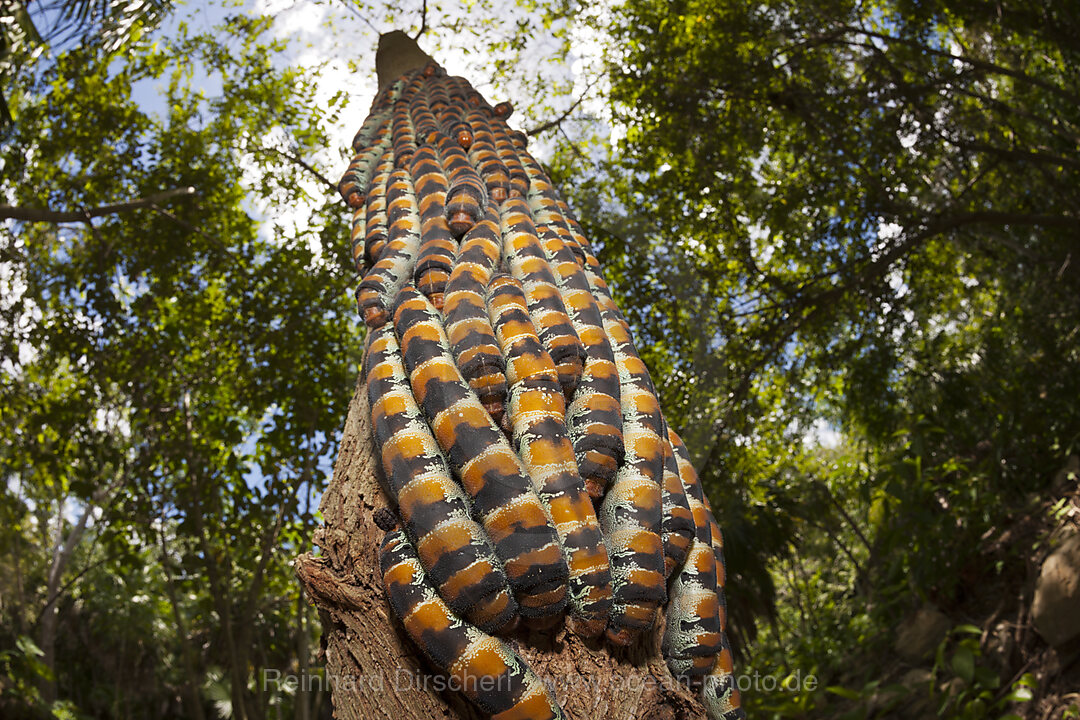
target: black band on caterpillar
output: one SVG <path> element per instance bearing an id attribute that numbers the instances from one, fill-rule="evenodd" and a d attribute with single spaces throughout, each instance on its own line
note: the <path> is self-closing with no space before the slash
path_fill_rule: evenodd
<path id="1" fill-rule="evenodd" d="M 614 644 L 627 645 L 643 631 L 652 627 L 659 607 L 666 599 L 663 544 L 661 536 L 663 464 L 663 420 L 655 395 L 650 391 L 645 367 L 634 351 L 628 332 L 606 308 L 602 313 L 620 375 L 625 458 L 603 500 L 599 515 L 608 545 L 613 581 L 613 603 L 607 636 Z"/>
<path id="2" fill-rule="evenodd" d="M 443 311 L 446 319 L 445 327 L 458 368 L 478 396 L 485 408 L 498 425 L 502 421 L 506 396 L 505 360 L 494 335 L 485 303 L 486 288 L 499 262 L 502 242 L 500 232 L 498 211 L 490 205 L 485 212 L 485 218 L 471 229 L 464 237 L 446 288 Z"/>
<path id="3" fill-rule="evenodd" d="M 423 145 L 414 153 L 411 171 L 417 190 L 422 227 L 422 244 L 413 273 L 413 280 L 419 289 L 438 309 L 442 309 L 446 284 L 458 249 L 444 215 L 447 187 L 447 180 L 436 149 L 430 145 Z M 431 136 L 436 137 L 440 134 L 435 130 Z"/>
<path id="4" fill-rule="evenodd" d="M 544 345 L 558 369 L 560 383 L 566 398 L 572 398 L 580 380 L 584 364 L 585 350 L 572 325 L 545 253 L 541 246 L 527 205 L 523 199 L 511 197 L 500 206 L 501 223 L 504 246 L 503 255 L 511 273 L 522 282 L 533 322 Z"/>
<path id="5" fill-rule="evenodd" d="M 396 167 L 407 169 L 411 167 L 412 156 L 415 152 L 417 146 L 415 138 L 415 133 L 409 111 L 409 100 L 402 99 L 395 104 L 392 119 L 392 144 Z"/>
<path id="6" fill-rule="evenodd" d="M 587 636 L 596 636 L 604 630 L 611 604 L 611 580 L 607 554 L 595 512 L 580 477 L 565 424 L 565 400 L 561 393 L 555 366 L 536 334 L 520 281 L 501 273 L 492 278 L 488 296 L 488 306 L 495 333 L 507 363 L 507 379 L 510 385 L 507 413 L 514 445 L 550 512 L 565 551 L 570 574 L 569 587 L 571 616 L 576 631 Z"/>
<path id="7" fill-rule="evenodd" d="M 425 414 L 437 440 L 472 500 L 473 506 L 504 565 L 523 617 L 549 617 L 563 612 L 566 604 L 568 569 L 550 515 L 540 499 L 525 468 L 459 372 L 452 357 L 439 313 L 417 289 L 407 285 L 399 293 L 395 307 L 394 320 L 414 395 Z"/>
<path id="8" fill-rule="evenodd" d="M 396 168 L 391 174 L 387 192 L 389 228 L 389 238 L 379 260 L 365 277 L 358 288 L 357 301 L 365 322 L 370 327 L 379 327 L 387 321 L 391 303 L 400 287 L 408 281 L 409 273 L 420 247 L 420 221 L 417 209 L 417 203 L 411 179 L 406 171 Z"/>
<path id="9" fill-rule="evenodd" d="M 362 276 L 369 265 L 365 253 L 366 221 L 366 207 L 354 209 L 350 229 L 350 247 L 352 261 L 357 273 Z"/>
<path id="10" fill-rule="evenodd" d="M 413 547 L 404 533 L 395 530 L 384 537 L 379 553 L 384 589 L 393 612 L 401 621 L 407 634 L 434 666 L 451 676 L 454 685 L 483 711 L 492 715 L 492 720 L 560 720 L 564 717 L 555 699 L 540 680 L 506 643 L 459 620 L 439 597 L 430 584 Z"/>
<path id="11" fill-rule="evenodd" d="M 470 501 L 453 477 L 445 460 L 413 397 L 396 337 L 389 324 L 370 331 L 364 366 L 374 439 L 385 477 L 388 499 L 396 505 L 410 539 L 414 543 L 425 569 L 444 600 L 456 613 L 486 631 L 493 632 L 508 625 L 517 615 L 517 606 L 511 595 L 508 580 L 483 530 L 470 515 Z"/>
<path id="12" fill-rule="evenodd" d="M 696 471 L 693 467 L 687 448 L 679 435 L 669 426 L 667 430 L 667 435 L 675 456 L 679 474 L 684 488 L 688 504 L 694 521 L 696 538 L 702 542 L 711 542 L 711 533 L 709 520 L 710 514 L 707 509 L 702 486 Z"/>

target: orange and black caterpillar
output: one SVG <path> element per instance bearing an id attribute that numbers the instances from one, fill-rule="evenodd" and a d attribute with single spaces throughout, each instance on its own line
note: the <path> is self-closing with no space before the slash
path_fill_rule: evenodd
<path id="1" fill-rule="evenodd" d="M 453 266 L 458 247 L 444 215 L 447 190 L 447 180 L 436 149 L 432 145 L 426 144 L 418 148 L 413 156 L 412 175 L 416 184 L 422 227 L 422 243 L 413 273 L 413 281 L 438 309 L 442 308 L 446 283 Z M 432 140 L 441 134 L 436 130 L 431 133 Z"/>
<path id="2" fill-rule="evenodd" d="M 364 361 L 364 369 L 375 445 L 383 472 L 385 495 L 397 508 L 405 529 L 431 581 L 438 589 L 440 596 L 455 613 L 488 633 L 507 626 L 517 616 L 517 606 L 510 593 L 507 577 L 481 527 L 471 516 L 469 499 L 455 480 L 412 394 L 395 333 L 388 324 L 370 331 Z"/>
<path id="3" fill-rule="evenodd" d="M 473 137 L 469 149 L 469 159 L 476 167 L 487 188 L 490 199 L 497 205 L 504 201 L 510 194 L 510 177 L 507 167 L 498 155 L 493 134 L 487 119 L 487 113 L 479 108 L 473 108 L 468 114 L 468 123 L 473 129 Z"/>
<path id="4" fill-rule="evenodd" d="M 667 608 L 665 632 L 662 639 L 661 650 L 673 675 L 683 677 L 705 675 L 721 646 L 720 611 L 716 589 L 716 562 L 711 544 L 702 543 L 695 538 L 684 564 L 671 586 Z"/>
<path id="5" fill-rule="evenodd" d="M 389 123 L 390 113 L 385 113 L 382 117 L 381 124 L 378 129 L 375 142 L 371 145 L 359 151 L 350 163 L 338 184 L 339 193 L 349 206 L 353 208 L 361 207 L 364 203 L 366 195 L 375 166 L 384 151 L 391 147 L 390 140 L 391 136 Z"/>
<path id="6" fill-rule="evenodd" d="M 391 172 L 387 193 L 389 228 L 388 240 L 376 263 L 363 279 L 357 291 L 357 299 L 360 311 L 366 324 L 370 327 L 380 327 L 388 320 L 390 305 L 398 290 L 409 278 L 409 272 L 420 246 L 420 221 L 417 211 L 417 203 L 410 176 L 405 170 L 396 169 Z"/>
<path id="7" fill-rule="evenodd" d="M 435 137 L 440 159 L 449 181 L 445 204 L 445 213 L 448 224 L 455 237 L 460 237 L 480 219 L 488 200 L 486 187 L 469 161 L 468 157 L 460 145 L 452 140 L 446 134 L 438 133 Z"/>
<path id="8" fill-rule="evenodd" d="M 529 187 L 529 179 L 522 165 L 517 152 L 509 136 L 509 131 L 504 121 L 494 115 L 493 111 L 488 111 L 491 117 L 489 124 L 492 134 L 497 154 L 506 167 L 510 178 L 510 197 L 527 198 Z"/>
<path id="9" fill-rule="evenodd" d="M 488 298 L 488 306 L 496 336 L 507 362 L 507 379 L 510 385 L 506 417 L 511 428 L 514 447 L 532 478 L 543 501 L 547 504 L 566 554 L 569 571 L 570 610 L 576 631 L 587 636 L 596 636 L 604 630 L 611 605 L 611 580 L 607 554 L 594 509 L 580 477 L 565 424 L 565 403 L 554 364 L 538 338 L 528 312 L 525 296 L 520 281 L 502 273 L 491 280 Z"/>
<path id="10" fill-rule="evenodd" d="M 568 408 L 568 423 L 580 471 L 591 498 L 600 499 L 623 459 L 622 414 L 620 404 L 619 378 L 607 333 L 604 328 L 601 314 L 586 277 L 570 248 L 575 242 L 563 235 L 569 231 L 559 225 L 562 217 L 548 205 L 553 189 L 539 165 L 524 152 L 523 162 L 530 179 L 529 200 L 534 215 L 548 219 L 553 224 L 537 224 L 538 233 L 574 328 L 584 346 L 586 354 L 581 380 Z"/>
<path id="11" fill-rule="evenodd" d="M 413 393 L 426 416 L 438 442 L 472 500 L 474 508 L 503 563 L 523 618 L 548 617 L 561 613 L 566 606 L 568 570 L 550 514 L 539 497 L 524 466 L 461 375 L 451 355 L 439 312 L 413 286 L 406 286 L 399 292 L 394 313 L 394 324 L 403 352 Z"/>
<path id="12" fill-rule="evenodd" d="M 477 394 L 482 404 L 497 424 L 501 423 L 506 395 L 505 360 L 495 338 L 485 303 L 486 288 L 498 265 L 501 253 L 501 241 L 498 212 L 492 205 L 486 209 L 484 219 L 473 227 L 464 237 L 446 288 L 443 311 L 446 319 L 445 327 L 454 357 L 463 376 Z"/>
<path id="13" fill-rule="evenodd" d="M 453 687 L 458 688 L 474 703 L 494 720 L 561 720 L 564 716 L 557 702 L 543 683 L 506 643 L 460 620 L 440 598 L 427 577 L 415 550 L 405 533 L 395 529 L 384 536 L 380 551 L 380 564 L 384 588 L 393 612 L 400 620 L 406 632 L 433 665 L 450 676 Z"/>
<path id="14" fill-rule="evenodd" d="M 545 254 L 540 244 L 526 201 L 512 196 L 500 205 L 501 224 L 504 244 L 503 257 L 511 273 L 523 283 L 528 303 L 529 311 L 540 338 L 556 365 L 565 397 L 572 398 L 580 380 L 584 364 L 585 350 L 572 325 Z"/>
<path id="15" fill-rule="evenodd" d="M 602 313 L 620 376 L 625 458 L 602 502 L 599 516 L 607 539 L 613 578 L 613 606 L 607 634 L 612 643 L 625 645 L 653 626 L 657 611 L 666 599 L 666 584 L 661 527 L 662 523 L 663 437 L 664 422 L 655 396 L 650 390 L 646 369 L 634 349 L 627 331 L 610 310 L 605 308 Z"/>
<path id="16" fill-rule="evenodd" d="M 716 655 L 712 666 L 704 680 L 702 688 L 702 700 L 709 720 L 745 720 L 746 714 L 741 705 L 741 697 L 734 674 L 732 653 L 726 638 L 723 638 L 721 651 Z"/>
<path id="17" fill-rule="evenodd" d="M 364 208 L 366 220 L 363 248 L 363 258 L 366 265 L 370 267 L 377 263 L 388 240 L 387 193 L 390 175 L 393 169 L 393 151 L 387 148 L 380 159 L 369 187 Z"/>
<path id="18" fill-rule="evenodd" d="M 683 564 L 692 543 L 696 538 L 696 529 L 694 517 L 680 476 L 678 464 L 666 428 L 663 438 L 664 466 L 662 501 L 663 509 L 662 533 L 665 561 L 665 577 L 670 578 L 674 570 Z"/>

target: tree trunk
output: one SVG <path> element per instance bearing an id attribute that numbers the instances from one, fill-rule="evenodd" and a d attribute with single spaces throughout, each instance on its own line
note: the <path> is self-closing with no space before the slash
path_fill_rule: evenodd
<path id="1" fill-rule="evenodd" d="M 429 720 L 436 718 L 470 719 L 485 717 L 460 694 L 439 689 L 439 676 L 434 676 L 393 615 L 382 589 L 378 550 L 384 533 L 373 521 L 375 511 L 388 505 L 377 481 L 366 390 L 361 379 L 351 403 L 333 476 L 320 505 L 324 526 L 316 530 L 313 541 L 322 551 L 320 555 L 304 554 L 295 561 L 295 570 L 321 617 L 326 670 L 324 682 L 332 694 L 335 717 L 341 720 Z M 521 630 L 510 641 L 519 654 L 553 689 L 568 718 L 622 720 L 686 720 L 706 717 L 695 693 L 673 679 L 658 649 L 663 617 L 659 618 L 656 632 L 628 649 L 611 648 L 599 640 L 586 641 L 560 627 L 547 632 Z M 376 63 L 380 88 L 431 59 L 411 38 L 398 31 L 381 36 Z M 300 688 L 318 686 L 317 678 L 299 678 Z"/>
<path id="2" fill-rule="evenodd" d="M 314 541 L 322 550 L 320 555 L 304 554 L 295 561 L 296 572 L 318 610 L 322 622 L 327 688 L 331 690 L 335 717 L 341 720 L 428 720 L 445 717 L 471 720 L 484 717 L 460 695 L 450 691 L 438 692 L 438 683 L 392 614 L 382 589 L 377 552 L 384 533 L 373 522 L 374 511 L 388 505 L 377 483 L 366 391 L 361 381 L 352 400 L 332 480 L 320 503 L 324 526 L 315 531 Z M 522 631 L 510 642 L 540 677 L 553 685 L 567 717 L 576 720 L 610 719 L 686 720 L 706 717 L 695 694 L 672 679 L 659 652 L 659 634 L 625 650 L 582 639 L 561 628 L 553 632 Z M 300 687 L 319 688 L 317 678 L 299 678 Z"/>

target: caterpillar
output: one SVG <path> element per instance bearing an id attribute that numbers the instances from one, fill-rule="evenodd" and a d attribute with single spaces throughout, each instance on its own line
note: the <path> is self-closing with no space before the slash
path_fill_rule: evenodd
<path id="1" fill-rule="evenodd" d="M 572 398 L 580 379 L 584 364 L 585 350 L 570 321 L 560 293 L 536 234 L 536 230 L 524 199 L 510 197 L 500 207 L 501 224 L 504 243 L 504 257 L 511 272 L 524 286 L 531 316 L 546 350 L 556 364 L 562 389 L 567 398 Z"/>
<path id="2" fill-rule="evenodd" d="M 447 182 L 437 151 L 433 146 L 424 144 L 413 155 L 412 174 L 416 184 L 422 225 L 422 244 L 413 273 L 413 279 L 417 286 L 437 308 L 442 309 L 445 288 L 457 251 L 457 246 L 444 216 Z M 438 131 L 433 131 L 431 137 L 438 137 Z"/>
<path id="3" fill-rule="evenodd" d="M 637 356 L 626 330 L 608 308 L 602 314 L 620 376 L 625 458 L 601 504 L 600 518 L 608 543 L 613 579 L 613 605 L 607 636 L 615 644 L 626 645 L 653 625 L 658 608 L 666 599 L 663 544 L 660 532 L 662 523 L 663 421 L 655 395 L 650 391 L 645 366 Z"/>
<path id="4" fill-rule="evenodd" d="M 350 207 L 357 208 L 363 205 L 373 170 L 378 160 L 390 145 L 389 118 L 389 114 L 384 114 L 374 142 L 357 153 L 353 158 L 338 184 L 338 191 L 341 196 Z"/>
<path id="5" fill-rule="evenodd" d="M 409 100 L 402 98 L 395 103 L 392 119 L 392 145 L 396 166 L 400 168 L 410 168 L 412 157 L 416 150 L 415 132 L 409 111 Z"/>
<path id="6" fill-rule="evenodd" d="M 474 127 L 468 119 L 469 107 L 466 98 L 471 87 L 466 79 L 456 76 L 447 78 L 450 101 L 454 107 L 456 122 L 455 126 L 451 128 L 451 135 L 463 149 L 470 150 L 474 138 Z"/>
<path id="7" fill-rule="evenodd" d="M 364 278 L 357 291 L 357 301 L 366 324 L 373 328 L 380 327 L 387 321 L 390 304 L 399 289 L 408 279 L 408 272 L 420 246 L 420 223 L 412 181 L 408 173 L 396 168 L 391 174 L 387 191 L 389 227 L 389 238 L 375 265 Z"/>
<path id="8" fill-rule="evenodd" d="M 387 148 L 380 159 L 368 190 L 364 211 L 366 215 L 364 246 L 364 255 L 366 263 L 371 266 L 377 263 L 388 239 L 387 190 L 390 174 L 393 169 L 393 151 Z"/>
<path id="9" fill-rule="evenodd" d="M 537 224 L 538 233 L 574 328 L 585 349 L 585 358 L 581 380 L 568 409 L 568 422 L 579 467 L 591 497 L 600 500 L 624 456 L 619 380 L 611 348 L 598 305 L 589 286 L 589 282 L 564 238 L 565 229 L 555 225 Z M 530 179 L 529 201 L 534 213 L 541 210 L 553 191 L 541 169 L 526 153 L 523 162 Z M 551 221 L 559 218 L 549 211 L 545 217 Z"/>
<path id="10" fill-rule="evenodd" d="M 529 316 L 524 292 L 519 280 L 501 273 L 492 278 L 489 288 L 488 304 L 492 325 L 507 363 L 507 379 L 510 385 L 507 409 L 514 447 L 530 474 L 550 512 L 564 549 L 569 570 L 569 591 L 571 616 L 576 631 L 587 636 L 597 636 L 604 630 L 611 604 L 611 580 L 606 549 L 591 501 L 584 489 L 565 424 L 565 404 L 554 363 L 539 340 Z"/>
<path id="11" fill-rule="evenodd" d="M 362 275 L 367 261 L 365 254 L 366 218 L 366 208 L 356 208 L 353 212 L 350 234 L 351 257 L 356 271 Z"/>
<path id="12" fill-rule="evenodd" d="M 460 688 L 467 698 L 495 720 L 562 720 L 564 716 L 557 702 L 543 683 L 506 643 L 458 619 L 434 590 L 413 547 L 405 533 L 395 529 L 385 535 L 380 548 L 380 565 L 384 589 L 392 610 L 402 623 L 406 632 L 433 665 L 451 676 L 454 687 Z"/>
<path id="13" fill-rule="evenodd" d="M 490 205 L 486 210 L 484 219 L 466 233 L 447 285 L 444 299 L 445 327 L 458 368 L 476 393 L 488 413 L 497 424 L 501 423 L 506 395 L 505 360 L 496 340 L 485 304 L 486 287 L 499 262 L 501 251 L 501 241 L 498 212 Z"/>
<path id="14" fill-rule="evenodd" d="M 414 130 L 414 138 L 417 145 L 431 143 L 434 135 L 438 130 L 435 116 L 430 106 L 427 93 L 420 89 L 409 101 L 409 114 Z"/>
<path id="15" fill-rule="evenodd" d="M 492 132 L 497 154 L 506 167 L 510 178 L 510 197 L 526 198 L 529 188 L 529 178 L 523 167 L 519 158 L 518 153 L 509 137 L 506 125 L 492 113 L 492 121 L 489 125 Z"/>
<path id="16" fill-rule="evenodd" d="M 505 567 L 522 618 L 550 617 L 562 613 L 566 604 L 568 569 L 551 519 L 521 462 L 461 375 L 452 358 L 439 313 L 416 288 L 406 285 L 399 293 L 395 304 L 394 324 L 403 352 L 413 393 L 426 416 L 438 442 L 473 501 L 473 506 Z"/>
<path id="17" fill-rule="evenodd" d="M 694 521 L 696 539 L 701 542 L 712 542 L 711 529 L 709 520 L 710 514 L 705 504 L 705 499 L 702 485 L 696 471 L 691 462 L 687 448 L 679 435 L 669 426 L 667 430 L 667 436 L 674 454 L 680 478 L 685 491 L 685 495 Z"/>
<path id="18" fill-rule="evenodd" d="M 455 237 L 460 237 L 479 220 L 487 201 L 487 190 L 461 146 L 442 133 L 437 133 L 436 138 L 440 159 L 449 181 L 449 187 L 446 197 L 445 212 L 448 224 Z"/>
<path id="19" fill-rule="evenodd" d="M 715 658 L 702 686 L 702 700 L 709 720 L 745 720 L 746 714 L 741 705 L 741 698 L 735 677 L 731 649 L 725 637 L 722 643 L 722 648 Z"/>
<path id="20" fill-rule="evenodd" d="M 497 153 L 494 138 L 485 114 L 481 109 L 475 108 L 469 112 L 467 117 L 469 125 L 473 128 L 473 137 L 469 149 L 469 159 L 476 167 L 485 184 L 491 201 L 500 205 L 510 194 L 510 177 L 506 166 Z"/>
<path id="21" fill-rule="evenodd" d="M 664 462 L 662 495 L 663 519 L 661 527 L 665 561 L 665 577 L 670 578 L 674 569 L 682 565 L 692 544 L 696 539 L 696 529 L 694 517 L 680 475 L 678 465 L 666 427 L 663 439 Z"/>
<path id="22" fill-rule="evenodd" d="M 508 625 L 517 616 L 517 605 L 510 594 L 507 577 L 482 529 L 471 516 L 468 497 L 452 477 L 448 466 L 413 397 L 395 334 L 388 324 L 369 332 L 364 367 L 374 440 L 385 478 L 387 496 L 397 507 L 405 528 L 430 579 L 438 589 L 440 596 L 454 612 L 485 631 L 493 632 Z"/>
<path id="23" fill-rule="evenodd" d="M 661 650 L 673 675 L 683 677 L 704 674 L 709 668 L 700 664 L 695 667 L 694 659 L 705 657 L 712 659 L 719 651 L 721 642 L 720 613 L 716 588 L 716 561 L 711 544 L 703 543 L 694 538 L 685 563 L 671 586 Z"/>

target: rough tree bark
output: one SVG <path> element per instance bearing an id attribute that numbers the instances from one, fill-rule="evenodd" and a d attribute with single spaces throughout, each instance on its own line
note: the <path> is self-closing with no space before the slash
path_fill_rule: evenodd
<path id="1" fill-rule="evenodd" d="M 314 541 L 322 553 L 301 555 L 295 562 L 295 570 L 320 615 L 323 629 L 322 645 L 335 716 L 341 720 L 430 720 L 437 717 L 470 720 L 484 717 L 459 693 L 439 689 L 439 678 L 431 672 L 392 615 L 381 586 L 377 549 L 384 534 L 372 519 L 375 511 L 388 505 L 376 479 L 367 397 L 361 378 L 351 403 L 332 480 L 320 503 L 324 525 L 315 532 Z M 600 641 L 585 641 L 560 627 L 549 632 L 521 630 L 510 641 L 539 676 L 553 685 L 557 697 L 569 718 L 620 720 L 694 720 L 706 717 L 695 693 L 673 679 L 659 653 L 659 632 L 628 649 L 614 649 Z M 377 61 L 380 86 L 431 59 L 401 32 L 382 36 Z"/>

